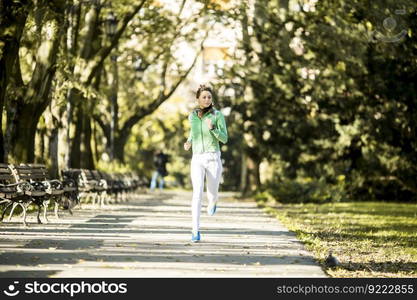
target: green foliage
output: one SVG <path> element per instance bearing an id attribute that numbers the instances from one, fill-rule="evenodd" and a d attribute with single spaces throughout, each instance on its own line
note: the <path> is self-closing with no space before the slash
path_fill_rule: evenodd
<path id="1" fill-rule="evenodd" d="M 128 173 L 132 171 L 132 169 L 130 165 L 124 164 L 117 161 L 106 162 L 102 160 L 100 160 L 97 166 L 97 169 L 108 173 L 110 174 L 113 173 Z"/>
<path id="2" fill-rule="evenodd" d="M 323 178 L 316 180 L 312 178 L 298 178 L 295 180 L 289 180 L 270 182 L 264 186 L 265 190 L 256 197 L 259 199 L 273 200 L 282 203 L 308 203 L 312 202 L 316 203 L 337 202 L 345 201 L 347 194 L 344 175 L 337 176 L 336 183 L 330 184 Z"/>
<path id="3" fill-rule="evenodd" d="M 127 162 L 146 177 L 150 179 L 154 170 L 153 159 L 154 152 L 158 149 L 163 150 L 165 154 L 169 155 L 169 160 L 167 164 L 168 175 L 165 179 L 168 187 L 174 187 L 181 186 L 189 189 L 191 185 L 189 178 L 189 166 L 191 157 L 190 153 L 183 150 L 182 146 L 188 133 L 184 123 L 187 117 L 180 112 L 175 110 L 176 106 L 185 99 L 173 97 L 165 103 L 151 115 L 146 117 L 136 126 L 133 129 L 132 135 L 128 142 L 126 149 Z"/>
<path id="4" fill-rule="evenodd" d="M 417 201 L 416 163 L 417 151 L 415 135 L 417 129 L 415 104 L 416 98 L 417 64 L 414 58 L 415 52 L 416 2 L 407 0 L 398 2 L 388 1 L 377 2 L 365 1 L 320 1 L 313 5 L 300 7 L 295 1 L 274 2 L 263 0 L 256 0 L 253 18 L 244 4 L 231 14 L 243 25 L 240 62 L 234 65 L 231 71 L 237 84 L 244 87 L 245 95 L 233 101 L 234 107 L 242 116 L 239 122 L 246 142 L 245 151 L 268 161 L 281 170 L 277 180 L 264 187 L 279 201 L 290 202 L 356 200 L 392 200 Z M 386 23 L 393 18 L 397 21 L 396 33 L 403 29 L 408 33 L 398 40 L 388 40 L 395 37 L 393 30 L 388 30 Z M 337 182 L 337 176 L 344 176 L 343 187 Z M 245 31 L 250 26 L 252 30 Z"/>
<path id="5" fill-rule="evenodd" d="M 31 5 L 13 2 L 1 20 L 5 21 L 0 44 L 0 59 L 4 58 L 3 48 L 10 37 L 17 37 L 18 20 L 25 24 L 16 52 L 15 65 L 9 70 L 6 93 L 2 93 L 5 111 L 2 127 L 9 156 L 18 148 L 29 154 L 33 135 L 16 145 L 17 138 L 38 124 L 25 125 L 35 99 L 43 104 L 36 106 L 36 117 L 44 112 L 54 124 L 39 124 L 38 135 L 47 127 L 46 136 L 58 125 L 61 132 L 69 132 L 71 145 L 66 145 L 60 137 L 60 149 L 70 149 L 79 159 L 72 157 L 73 162 L 95 161 L 99 168 L 111 169 L 110 156 L 127 164 L 114 166 L 116 170 L 131 169 L 150 177 L 153 167 L 150 161 L 154 149 L 161 146 L 175 158 L 170 164 L 170 181 L 189 187 L 188 169 L 190 155 L 181 149 L 187 129 L 184 123 L 187 114 L 157 111 L 176 88 L 176 83 L 185 82 L 187 64 L 177 52 L 185 43 L 198 49 L 208 23 L 219 22 L 239 30 L 239 48 L 231 55 L 232 65 L 215 84 L 219 108 L 231 108 L 227 118 L 230 140 L 223 148 L 225 188 L 236 190 L 244 177 L 242 164 L 248 156 L 254 165 L 248 172 L 256 173 L 258 164 L 266 161 L 272 169 L 280 170 L 258 190 L 270 192 L 271 196 L 280 201 L 316 202 L 352 200 L 390 200 L 413 201 L 417 200 L 417 112 L 415 108 L 417 91 L 416 36 L 416 2 L 411 0 L 389 1 L 319 1 L 301 6 L 298 1 L 199 1 L 194 10 L 179 14 L 190 2 L 175 1 L 178 11 L 156 1 L 147 2 L 128 23 L 117 42 L 104 52 L 111 43 L 103 22 L 111 9 L 117 17 L 120 27 L 132 9 L 132 3 L 126 0 L 112 1 L 112 6 L 94 7 L 98 2 L 82 2 L 78 10 L 58 10 L 62 4 L 74 5 L 73 1 L 35 2 Z M 41 64 L 45 54 L 42 50 L 55 29 L 48 25 L 58 11 L 63 14 L 59 24 L 59 43 L 48 68 Z M 28 14 L 11 16 L 18 7 L 26 9 Z M 137 57 L 143 60 L 143 73 L 137 72 Z M 406 34 L 397 40 L 392 40 L 403 29 Z M 116 151 L 111 146 L 111 128 L 113 132 Z M 19 116 L 22 107 L 26 107 L 25 116 Z M 97 14 L 96 22 L 88 22 Z"/>

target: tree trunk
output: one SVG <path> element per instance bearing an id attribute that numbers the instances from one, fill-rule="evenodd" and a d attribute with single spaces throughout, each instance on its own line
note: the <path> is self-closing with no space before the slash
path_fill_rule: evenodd
<path id="1" fill-rule="evenodd" d="M 32 103 L 28 103 L 25 105 L 16 102 L 15 113 L 8 112 L 8 136 L 10 136 L 10 143 L 12 146 L 11 152 L 9 154 L 13 162 L 18 163 L 33 163 L 35 155 L 35 137 L 38 121 L 40 117 L 40 112 L 36 113 L 36 104 Z"/>
<path id="2" fill-rule="evenodd" d="M 71 139 L 71 141 L 70 148 L 71 146 L 70 155 L 70 163 L 68 167 L 71 168 L 80 168 L 81 164 L 81 147 L 80 149 L 81 141 L 81 133 L 83 130 L 82 113 L 80 105 L 78 105 L 78 106 L 74 108 L 75 116 L 75 131 L 74 135 Z"/>
<path id="3" fill-rule="evenodd" d="M 59 132 L 58 128 L 58 124 L 55 125 L 57 126 L 52 129 L 50 138 L 49 143 L 49 153 L 50 167 L 49 165 L 50 175 L 54 178 L 58 178 L 59 176 L 58 152 L 58 136 Z"/>
<path id="4" fill-rule="evenodd" d="M 125 152 L 125 146 L 127 142 L 130 135 L 130 131 L 127 133 L 119 133 L 120 135 L 115 137 L 114 153 L 114 157 L 118 162 L 123 163 L 125 162 L 125 156 L 124 158 Z"/>
<path id="5" fill-rule="evenodd" d="M 92 120 L 92 129 L 94 145 L 94 154 L 95 162 L 98 162 L 100 159 L 100 154 L 98 149 L 99 139 L 98 141 L 97 131 L 97 127 L 96 123 Z"/>
<path id="6" fill-rule="evenodd" d="M 36 63 L 31 80 L 26 87 L 21 79 L 20 68 L 20 62 L 17 56 L 14 67 L 14 85 L 11 89 L 10 95 L 8 95 L 10 103 L 8 111 L 7 127 L 8 135 L 8 143 L 11 149 L 10 154 L 15 162 L 34 162 L 34 148 L 36 128 L 40 117 L 46 108 L 50 101 L 50 92 L 56 69 L 56 62 L 58 50 L 58 46 L 63 32 L 60 24 L 63 13 L 52 12 L 48 11 L 42 18 L 42 25 L 50 28 L 50 36 L 46 36 L 40 43 L 39 47 L 36 54 Z M 46 8 L 40 6 L 35 9 L 42 10 Z"/>
<path id="7" fill-rule="evenodd" d="M 89 114 L 83 112 L 82 116 L 83 128 L 81 142 L 81 163 L 80 161 L 81 168 L 91 169 L 95 169 L 93 156 L 91 144 L 92 137 L 91 122 Z"/>
<path id="8" fill-rule="evenodd" d="M 64 42 L 64 53 L 67 52 L 67 62 L 69 65 L 69 71 L 72 75 L 74 71 L 75 59 L 78 48 L 78 43 L 81 11 L 79 3 L 74 3 L 67 12 L 68 17 L 65 31 L 66 29 L 67 38 Z M 63 126 L 62 133 L 60 133 L 61 139 L 64 143 L 63 148 L 63 162 L 59 164 L 62 165 L 63 169 L 67 169 L 71 167 L 71 145 L 70 128 L 73 121 L 73 99 L 76 92 L 75 88 L 70 88 L 66 93 L 67 104 L 59 111 L 59 116 Z"/>
<path id="9" fill-rule="evenodd" d="M 40 163 L 46 160 L 47 156 L 47 152 L 49 148 L 49 146 L 45 141 L 47 138 L 46 134 L 46 130 L 45 128 L 39 129 L 39 125 L 35 133 L 35 163 Z"/>
<path id="10" fill-rule="evenodd" d="M 21 1 L 2 0 L 0 3 L 0 10 L 1 14 L 0 19 L 0 28 L 2 28 L 0 35 L 0 162 L 8 162 L 7 151 L 8 145 L 3 133 L 2 125 L 3 123 L 3 107 L 7 106 L 6 99 L 6 90 L 13 76 L 15 64 L 19 54 L 18 54 L 21 38 L 28 14 L 28 3 Z"/>
<path id="11" fill-rule="evenodd" d="M 91 127 L 86 100 L 79 90 L 73 88 L 69 93 L 67 109 L 67 125 L 68 137 L 74 111 L 76 114 L 74 138 L 68 138 L 71 145 L 67 154 L 70 162 L 66 167 L 73 168 L 83 168 L 94 169 L 94 162 L 91 149 Z M 82 42 L 83 46 L 80 50 L 80 61 L 87 62 L 94 59 L 94 55 L 100 47 L 100 36 L 98 33 L 100 6 L 95 3 L 86 14 L 86 23 L 83 29 L 85 35 Z M 83 67 L 76 65 L 73 69 L 75 77 L 79 78 L 87 71 Z M 70 49 L 73 53 L 77 44 L 73 44 Z M 89 83 L 85 85 L 91 85 L 91 81 Z"/>
<path id="12" fill-rule="evenodd" d="M 261 185 L 260 176 L 260 164 L 261 160 L 255 156 L 250 156 L 250 154 L 246 154 L 241 158 L 245 160 L 242 163 L 242 173 L 241 190 L 241 194 L 246 197 L 254 195 L 257 192 Z"/>
<path id="13" fill-rule="evenodd" d="M 65 169 L 66 169 L 70 168 L 71 164 L 71 146 L 70 127 L 72 123 L 73 119 L 73 107 L 70 100 L 72 91 L 73 89 L 68 90 L 67 103 L 65 109 L 60 114 L 60 116 L 63 120 L 63 128 L 62 139 L 65 144 L 64 146 L 63 155 L 63 165 Z"/>
<path id="14" fill-rule="evenodd" d="M 76 114 L 75 133 L 71 145 L 71 161 L 70 168 L 81 168 L 94 169 L 94 162 L 91 145 L 91 124 L 89 115 L 85 113 L 85 109 L 82 101 L 81 100 L 76 108 Z"/>
<path id="15" fill-rule="evenodd" d="M 112 161 L 115 157 L 115 135 L 118 130 L 118 77 L 117 56 L 112 54 L 111 59 L 112 62 L 111 67 L 112 71 L 111 73 L 109 85 L 111 86 L 111 93 L 110 97 L 111 107 L 111 116 L 110 147 L 110 158 Z"/>
<path id="16" fill-rule="evenodd" d="M 247 162 L 246 153 L 244 152 L 242 152 L 241 159 L 241 171 L 240 186 L 240 190 L 242 195 L 244 195 L 246 193 L 247 185 Z"/>
<path id="17" fill-rule="evenodd" d="M 5 156 L 4 142 L 2 126 L 0 126 L 0 163 L 4 163 L 7 162 Z M 4 123 L 3 122 L 3 117 L 2 119 L 3 111 L 3 104 L 0 100 L 0 124 Z M 0 67 L 1 69 L 1 65 Z M 1 86 L 1 82 L 0 84 Z"/>
<path id="18" fill-rule="evenodd" d="M 250 193 L 254 193 L 255 192 L 259 189 L 261 185 L 260 176 L 260 160 L 256 158 L 250 157 L 248 157 L 248 177 L 249 189 Z"/>

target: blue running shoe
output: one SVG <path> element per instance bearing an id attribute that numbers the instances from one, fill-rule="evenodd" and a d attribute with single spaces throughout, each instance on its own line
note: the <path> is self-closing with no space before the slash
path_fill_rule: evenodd
<path id="1" fill-rule="evenodd" d="M 200 238 L 200 233 L 199 230 L 195 236 L 193 232 L 192 235 L 191 241 L 194 242 L 199 242 L 201 237 Z"/>
<path id="2" fill-rule="evenodd" d="M 208 207 L 207 212 L 209 216 L 213 216 L 215 213 L 216 212 L 217 204 L 215 204 L 213 205 Z"/>

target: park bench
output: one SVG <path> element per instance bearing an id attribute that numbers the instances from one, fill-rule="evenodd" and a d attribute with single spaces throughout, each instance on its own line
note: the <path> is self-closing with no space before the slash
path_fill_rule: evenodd
<path id="1" fill-rule="evenodd" d="M 112 174 L 116 191 L 116 200 L 119 202 L 123 202 L 127 201 L 128 197 L 129 187 L 130 189 L 130 183 L 127 177 L 123 174 L 119 173 L 114 173 L 116 174 Z"/>
<path id="2" fill-rule="evenodd" d="M 18 206 L 22 207 L 23 213 L 23 224 L 26 225 L 25 221 L 26 215 L 26 207 L 31 203 L 31 198 L 27 196 L 25 192 L 31 190 L 31 187 L 29 183 L 25 181 L 20 181 L 16 182 L 16 180 L 11 168 L 10 168 L 8 164 L 0 164 L 0 205 L 3 205 L 3 211 L 1 216 L 0 221 L 3 221 L 5 215 L 9 207 L 15 206 L 14 207 Z M 9 217 L 10 221 L 12 214 L 12 210 Z"/>
<path id="3" fill-rule="evenodd" d="M 146 188 L 149 186 L 145 176 L 140 177 L 139 175 L 131 173 L 129 173 L 130 177 L 130 179 L 132 182 L 133 190 L 135 190 L 139 188 Z"/>
<path id="4" fill-rule="evenodd" d="M 81 199 L 84 198 L 89 198 L 93 192 L 93 186 L 92 188 L 93 183 L 92 182 L 89 186 L 82 180 L 81 175 L 81 169 L 68 169 L 64 170 L 61 170 L 61 177 L 63 182 L 68 182 L 68 186 L 69 185 L 73 186 L 76 191 L 77 199 L 77 204 L 78 202 L 81 206 Z"/>
<path id="5" fill-rule="evenodd" d="M 61 204 L 63 208 L 68 210 L 71 215 L 73 214 L 72 209 L 74 207 L 80 203 L 80 200 L 78 188 L 77 184 L 75 180 L 71 178 L 66 178 L 62 177 L 61 182 L 62 180 L 64 192 L 62 196 L 60 205 Z M 55 208 L 55 215 L 57 219 L 59 218 L 58 213 L 58 205 L 56 205 Z"/>
<path id="6" fill-rule="evenodd" d="M 97 170 L 85 170 L 86 172 L 90 172 L 92 177 L 98 182 L 101 189 L 101 190 L 98 191 L 99 196 L 98 197 L 98 202 L 100 205 L 102 208 L 105 204 L 106 199 L 108 204 L 109 202 L 110 204 L 110 199 L 112 192 L 112 182 L 111 178 L 104 178 L 103 173 Z"/>
<path id="7" fill-rule="evenodd" d="M 131 173 L 120 174 L 114 173 L 110 174 L 99 170 L 79 169 L 66 169 L 61 172 L 63 180 L 73 180 L 76 184 L 79 196 L 87 201 L 91 198 L 91 204 L 99 204 L 102 208 L 106 202 L 108 204 L 112 202 L 126 201 L 128 193 L 133 193 L 140 186 L 144 185 L 141 181 L 138 176 Z"/>
<path id="8" fill-rule="evenodd" d="M 111 204 L 113 197 L 116 203 L 117 201 L 117 197 L 119 189 L 119 185 L 115 180 L 113 174 L 111 175 L 105 172 L 97 170 L 94 170 L 93 173 L 95 177 L 97 180 L 101 180 L 105 182 L 105 190 L 103 194 L 102 201 L 102 205 L 106 204 L 103 202 L 107 201 L 108 205 L 110 202 Z"/>
<path id="9" fill-rule="evenodd" d="M 129 195 L 135 191 L 139 185 L 139 181 L 135 181 L 134 176 L 130 173 L 114 173 L 110 175 L 104 172 L 104 178 L 106 178 L 112 182 L 112 187 L 111 191 L 115 196 L 116 202 L 124 202 L 128 200 Z"/>
<path id="10" fill-rule="evenodd" d="M 123 175 L 115 173 L 110 174 L 102 171 L 95 170 L 93 173 L 96 179 L 105 181 L 105 191 L 103 199 L 103 205 L 105 200 L 107 203 L 111 203 L 114 200 L 115 203 L 121 202 L 126 200 L 127 186 L 127 182 L 123 176 Z"/>
<path id="11" fill-rule="evenodd" d="M 133 183 L 128 174 L 117 173 L 115 174 L 114 175 L 115 181 L 117 182 L 118 186 L 118 199 L 122 202 L 127 201 L 130 193 L 134 191 L 133 187 Z"/>
<path id="12" fill-rule="evenodd" d="M 9 166 L 15 178 L 16 183 L 17 182 L 27 181 L 30 185 L 30 190 L 25 190 L 25 194 L 31 201 L 25 203 L 22 207 L 24 211 L 24 217 L 23 222 L 26 227 L 26 211 L 28 206 L 33 203 L 38 206 L 37 222 L 41 225 L 40 214 L 43 207 L 43 217 L 45 222 L 48 223 L 47 214 L 47 209 L 51 199 L 59 203 L 61 197 L 64 191 L 62 182 L 56 179 L 50 179 L 45 166 L 35 164 L 31 165 L 27 164 L 13 165 L 9 165 Z M 10 216 L 12 215 L 14 210 L 17 206 L 16 202 L 11 209 Z"/>
<path id="13" fill-rule="evenodd" d="M 139 177 L 138 175 L 134 175 L 133 173 L 126 173 L 124 174 L 119 174 L 119 176 L 120 176 L 124 183 L 124 190 L 126 191 L 126 195 L 129 194 L 133 193 L 140 187 L 146 187 L 149 185 L 144 181 L 142 182 Z"/>
<path id="14" fill-rule="evenodd" d="M 95 178 L 94 174 L 91 170 L 85 169 L 75 169 L 71 168 L 73 169 L 68 169 L 61 171 L 63 179 L 69 180 L 73 180 L 75 182 L 78 193 L 79 198 L 85 199 L 86 203 L 90 198 L 93 205 L 94 204 L 100 201 L 99 197 L 100 198 L 105 189 L 105 182 Z"/>
<path id="15" fill-rule="evenodd" d="M 71 208 L 80 203 L 80 197 L 92 198 L 92 204 L 100 203 L 103 207 L 105 200 L 109 204 L 113 198 L 117 202 L 127 200 L 127 194 L 135 191 L 140 185 L 140 181 L 138 176 L 131 173 L 119 174 L 111 174 L 97 170 L 79 169 L 69 169 L 61 171 L 61 179 L 50 179 L 46 166 L 42 164 L 26 164 L 14 165 L 0 164 L 0 206 L 3 205 L 4 207 L 0 221 L 2 221 L 8 209 L 11 207 L 9 219 L 10 220 L 15 209 L 19 206 L 23 209 L 23 223 L 26 227 L 26 217 L 27 209 L 31 203 L 38 206 L 37 222 L 41 224 L 40 214 L 43 207 L 43 218 L 47 223 L 47 208 L 51 200 L 54 201 L 54 206 L 55 216 L 58 220 L 58 209 L 61 206 L 72 214 Z"/>
<path id="16" fill-rule="evenodd" d="M 78 191 L 74 180 L 68 179 L 61 179 L 61 180 L 49 178 L 48 170 L 44 164 L 27 164 L 29 165 L 20 164 L 27 167 L 32 173 L 32 181 L 40 181 L 47 185 L 48 187 L 46 191 L 50 198 L 45 201 L 49 206 L 49 200 L 54 200 L 54 214 L 57 220 L 59 218 L 58 211 L 60 205 L 72 215 L 72 208 L 76 206 L 79 202 L 78 195 Z"/>

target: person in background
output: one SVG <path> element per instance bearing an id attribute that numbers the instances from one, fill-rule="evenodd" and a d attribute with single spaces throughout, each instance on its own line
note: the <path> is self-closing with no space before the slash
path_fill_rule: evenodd
<path id="1" fill-rule="evenodd" d="M 159 178 L 159 187 L 160 191 L 162 191 L 164 187 L 165 182 L 164 179 L 167 175 L 166 163 L 168 162 L 168 156 L 161 150 L 157 150 L 155 155 L 154 158 L 154 166 L 156 170 L 154 171 L 151 182 L 150 187 L 150 191 L 154 191 L 157 185 L 157 182 Z"/>

